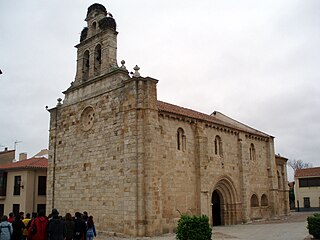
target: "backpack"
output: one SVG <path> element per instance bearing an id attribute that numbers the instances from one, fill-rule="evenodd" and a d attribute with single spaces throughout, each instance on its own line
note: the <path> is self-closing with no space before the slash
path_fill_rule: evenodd
<path id="1" fill-rule="evenodd" d="M 10 234 L 10 237 L 12 235 L 11 230 L 9 225 L 5 225 L 7 226 L 1 226 L 0 229 L 0 234 L 2 232 L 2 228 L 8 228 L 8 230 Z"/>

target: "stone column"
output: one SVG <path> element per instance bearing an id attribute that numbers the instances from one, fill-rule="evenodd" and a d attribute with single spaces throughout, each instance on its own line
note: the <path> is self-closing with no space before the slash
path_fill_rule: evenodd
<path id="1" fill-rule="evenodd" d="M 49 110 L 50 114 L 49 135 L 49 149 L 48 160 L 47 181 L 47 186 L 46 207 L 46 211 L 50 213 L 51 209 L 55 207 L 55 189 L 56 173 L 55 175 L 56 169 L 55 170 L 56 165 L 57 153 L 58 129 L 59 115 L 59 110 L 62 105 L 61 103 L 62 99 L 60 98 L 56 100 L 58 101 L 58 102 L 56 107 Z"/>
<path id="2" fill-rule="evenodd" d="M 205 182 L 205 170 L 208 165 L 208 140 L 205 134 L 204 130 L 205 126 L 199 123 L 196 123 L 194 128 L 196 140 L 195 142 L 196 144 L 195 148 L 196 154 L 195 153 L 196 159 L 196 195 L 197 202 L 196 204 L 197 208 L 196 210 L 196 214 L 205 214 L 210 218 L 209 192 L 208 186 L 206 186 Z"/>
<path id="3" fill-rule="evenodd" d="M 250 207 L 248 199 L 248 187 L 250 183 L 249 180 L 249 171 L 248 166 L 249 168 L 248 158 L 249 160 L 248 151 L 249 147 L 245 140 L 246 138 L 244 134 L 243 133 L 239 133 L 238 140 L 238 150 L 239 158 L 240 184 L 241 188 L 240 192 L 242 204 L 242 221 L 247 223 L 250 219 Z"/>
<path id="4" fill-rule="evenodd" d="M 158 197 L 156 185 L 158 182 L 157 156 L 154 154 L 157 147 L 158 133 L 158 117 L 156 93 L 156 86 L 157 80 L 150 78 L 141 78 L 138 72 L 139 69 L 136 65 L 134 77 L 125 81 L 126 95 L 127 100 L 125 105 L 128 109 L 127 114 L 132 115 L 131 122 L 127 123 L 129 129 L 135 129 L 134 133 L 127 136 L 132 145 L 131 154 L 135 162 L 135 169 L 133 178 L 135 179 L 135 193 L 131 192 L 132 196 L 135 200 L 136 211 L 135 222 L 136 236 L 149 236 L 159 234 L 161 230 L 159 213 L 160 200 L 154 201 Z"/>
<path id="5" fill-rule="evenodd" d="M 267 161 L 268 172 L 269 186 L 270 192 L 269 201 L 269 205 L 271 213 L 271 217 L 276 217 L 278 214 L 277 204 L 278 198 L 277 194 L 278 194 L 277 173 L 277 168 L 275 158 L 274 146 L 274 142 L 272 137 L 271 136 L 267 142 L 266 143 L 267 155 L 268 163 Z"/>

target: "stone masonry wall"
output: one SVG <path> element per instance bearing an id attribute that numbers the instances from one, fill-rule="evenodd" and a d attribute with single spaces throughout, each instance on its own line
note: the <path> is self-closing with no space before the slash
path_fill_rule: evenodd
<path id="1" fill-rule="evenodd" d="M 53 207 L 58 208 L 61 213 L 80 211 L 87 211 L 94 216 L 98 230 L 120 234 L 138 236 L 159 234 L 159 216 L 160 212 L 157 208 L 158 204 L 154 202 L 156 189 L 153 182 L 156 178 L 154 165 L 156 157 L 153 153 L 156 147 L 157 121 L 155 80 L 139 78 L 132 79 L 128 77 L 127 81 L 123 79 L 122 84 L 110 80 L 105 88 L 110 90 L 102 94 L 92 91 L 92 98 L 89 91 L 86 99 L 75 99 L 80 95 L 73 91 L 66 98 L 66 103 L 51 110 L 50 135 L 50 145 L 48 183 L 49 187 L 48 196 L 48 211 Z M 78 91 L 87 92 L 83 88 Z M 93 119 L 87 118 L 88 113 Z M 107 78 L 100 81 L 108 81 Z"/>
<path id="2" fill-rule="evenodd" d="M 160 113 L 159 121 L 161 129 L 161 154 L 159 162 L 162 176 L 159 180 L 159 194 L 162 200 L 162 222 L 163 232 L 169 232 L 174 231 L 179 215 L 178 209 L 181 213 L 196 214 L 207 214 L 212 222 L 211 201 L 211 196 L 218 182 L 222 179 L 226 178 L 231 181 L 234 189 L 232 217 L 228 216 L 228 222 L 233 223 L 245 222 L 255 218 L 261 218 L 264 216 L 272 216 L 271 205 L 267 207 L 261 207 L 261 198 L 264 193 L 267 196 L 269 201 L 273 201 L 270 195 L 270 180 L 268 167 L 273 158 L 270 158 L 268 138 L 250 138 L 241 133 L 242 143 L 238 144 L 240 135 L 237 131 L 214 127 L 209 127 L 200 122 L 194 123 L 185 119 Z M 181 127 L 185 132 L 187 141 L 186 150 L 182 151 L 177 149 L 177 130 Z M 214 149 L 215 148 L 214 141 L 218 134 L 222 140 L 223 156 L 215 154 Z M 259 206 L 251 209 L 250 202 L 252 194 L 256 194 L 259 199 Z M 256 156 L 254 160 L 249 160 L 250 156 L 249 149 L 252 142 L 255 146 Z M 197 170 L 198 164 L 202 170 Z M 200 180 L 200 190 L 197 185 Z M 203 201 L 199 196 L 204 196 Z M 241 206 L 246 204 L 247 208 Z"/>

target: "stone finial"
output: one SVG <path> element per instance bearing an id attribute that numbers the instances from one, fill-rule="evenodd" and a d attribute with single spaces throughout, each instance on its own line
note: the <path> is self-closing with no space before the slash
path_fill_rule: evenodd
<path id="1" fill-rule="evenodd" d="M 126 69 L 126 68 L 124 64 L 125 64 L 125 61 L 123 59 L 121 62 L 121 67 L 119 68 L 127 70 Z"/>
<path id="2" fill-rule="evenodd" d="M 137 65 L 133 68 L 135 71 L 133 75 L 133 77 L 140 77 L 140 73 L 138 72 L 140 69 Z"/>
<path id="3" fill-rule="evenodd" d="M 56 100 L 58 101 L 57 106 L 61 106 L 62 104 L 62 102 L 61 104 L 62 100 L 63 99 L 59 98 Z"/>

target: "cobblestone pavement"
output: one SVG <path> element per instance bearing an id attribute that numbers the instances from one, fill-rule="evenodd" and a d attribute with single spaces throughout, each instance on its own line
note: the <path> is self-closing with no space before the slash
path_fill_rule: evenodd
<path id="1" fill-rule="evenodd" d="M 313 214 L 312 212 L 291 212 L 290 216 L 287 216 L 279 219 L 273 220 L 261 221 L 257 221 L 247 224 L 227 226 L 219 226 L 213 228 L 213 234 L 212 239 L 229 240 L 237 240 L 241 239 L 246 240 L 263 240 L 267 239 L 276 240 L 308 240 L 313 238 L 308 234 L 307 225 L 306 221 L 307 217 Z M 148 240 L 146 239 L 155 240 L 175 240 L 175 234 L 167 234 L 162 236 L 154 237 L 126 238 L 106 236 L 99 235 L 95 240 Z"/>

